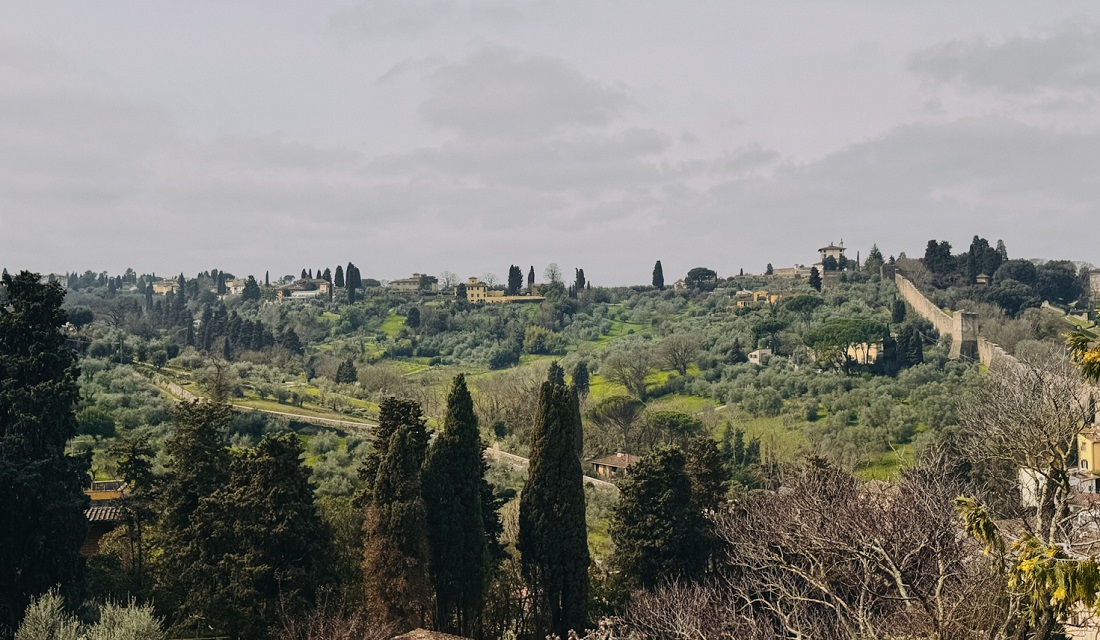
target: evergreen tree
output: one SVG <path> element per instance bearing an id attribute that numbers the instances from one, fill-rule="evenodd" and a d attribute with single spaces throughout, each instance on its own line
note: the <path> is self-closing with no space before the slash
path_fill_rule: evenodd
<path id="1" fill-rule="evenodd" d="M 394 624 L 399 632 L 423 625 L 431 606 L 432 593 L 428 572 L 429 553 L 426 508 L 422 494 L 421 472 L 426 442 L 422 421 L 418 419 L 415 424 L 399 424 L 388 440 L 379 462 L 364 520 L 365 547 L 364 562 L 364 587 L 368 612 L 377 620 Z"/>
<path id="2" fill-rule="evenodd" d="M 300 275 L 300 279 L 306 279 L 310 276 L 305 268 L 303 268 Z"/>
<path id="3" fill-rule="evenodd" d="M 333 278 L 330 268 L 325 268 L 320 278 L 332 284 Z"/>
<path id="4" fill-rule="evenodd" d="M 270 286 L 270 273 L 269 271 L 265 271 L 265 286 Z"/>
<path id="5" fill-rule="evenodd" d="M 0 629 L 15 629 L 30 599 L 59 584 L 67 591 L 78 592 L 83 564 L 79 554 L 86 530 L 84 489 L 88 460 L 66 455 L 66 444 L 78 431 L 73 408 L 79 397 L 75 358 L 65 347 L 65 336 L 59 329 L 66 321 L 66 313 L 61 309 L 65 292 L 58 283 L 41 284 L 38 274 L 23 271 L 15 276 L 5 275 L 0 278 L 0 372 Z"/>
<path id="6" fill-rule="evenodd" d="M 342 266 L 338 265 L 335 270 L 334 277 L 334 286 L 342 289 L 345 285 L 344 270 Z"/>
<path id="7" fill-rule="evenodd" d="M 654 267 L 652 275 L 652 286 L 659 290 L 663 291 L 665 287 L 665 283 L 662 264 L 660 260 L 657 260 Z"/>
<path id="8" fill-rule="evenodd" d="M 629 583 L 636 587 L 651 588 L 663 580 L 691 578 L 701 575 L 706 564 L 706 523 L 697 503 L 693 498 L 691 481 L 685 470 L 685 456 L 677 447 L 662 447 L 645 456 L 629 468 L 620 484 L 620 499 L 612 515 L 611 534 L 615 547 L 615 563 Z"/>
<path id="9" fill-rule="evenodd" d="M 1009 259 L 1006 246 L 1003 240 L 998 240 L 996 246 L 996 251 L 999 256 L 1002 263 L 1007 262 Z"/>
<path id="10" fill-rule="evenodd" d="M 340 364 L 336 373 L 335 382 L 346 384 L 352 384 L 358 382 L 358 372 L 351 357 L 349 357 Z"/>
<path id="11" fill-rule="evenodd" d="M 520 294 L 523 286 L 523 276 L 521 268 L 517 265 L 510 265 L 508 274 L 507 295 L 515 296 Z"/>
<path id="12" fill-rule="evenodd" d="M 165 481 L 159 495 L 159 535 L 162 552 L 157 579 L 158 600 L 169 611 L 178 611 L 181 617 L 186 618 L 189 614 L 183 607 L 188 598 L 206 580 L 209 569 L 206 565 L 200 540 L 195 539 L 194 518 L 201 501 L 225 486 L 229 479 L 229 455 L 225 445 L 225 433 L 233 415 L 228 405 L 200 401 L 182 402 L 173 412 L 174 431 L 164 448 L 167 454 Z"/>
<path id="13" fill-rule="evenodd" d="M 765 274 L 763 275 L 769 276 L 774 275 L 774 271 L 773 266 L 770 262 L 766 265 Z"/>
<path id="14" fill-rule="evenodd" d="M 811 268 L 809 279 L 809 283 L 812 288 L 819 292 L 822 290 L 822 280 L 821 275 L 816 266 Z"/>
<path id="15" fill-rule="evenodd" d="M 349 262 L 345 271 L 345 285 L 347 292 L 348 303 L 351 304 L 356 301 L 356 292 L 362 285 L 362 283 L 358 268 L 350 262 Z"/>
<path id="16" fill-rule="evenodd" d="M 527 279 L 527 283 L 528 293 L 533 295 L 533 288 L 535 281 L 535 274 L 533 266 L 531 266 L 528 275 Z"/>
<path id="17" fill-rule="evenodd" d="M 297 334 L 293 328 L 288 328 L 281 338 L 281 345 L 294 354 L 301 355 L 304 353 L 304 349 Z"/>
<path id="18" fill-rule="evenodd" d="M 246 280 L 241 296 L 242 301 L 258 301 L 261 297 L 261 292 L 258 284 L 253 276 L 249 275 Z"/>
<path id="19" fill-rule="evenodd" d="M 325 582 L 328 532 L 315 508 L 308 470 L 301 461 L 301 444 L 295 433 L 267 434 L 254 449 L 244 451 L 233 458 L 228 483 L 201 500 L 187 531 L 203 568 L 180 610 L 201 629 L 211 626 L 217 631 L 247 640 L 259 640 L 270 637 L 268 631 L 279 616 L 302 616 L 311 608 L 317 587 Z"/>
<path id="20" fill-rule="evenodd" d="M 725 502 L 729 480 L 729 475 L 724 465 L 721 453 L 715 440 L 708 436 L 700 436 L 691 439 L 688 444 L 684 469 L 691 481 L 692 497 L 698 509 L 715 513 Z"/>
<path id="21" fill-rule="evenodd" d="M 182 272 L 178 277 L 177 281 L 179 290 L 178 293 L 178 299 L 182 302 L 187 299 L 186 281 L 184 276 Z"/>
<path id="22" fill-rule="evenodd" d="M 576 391 L 564 385 L 564 373 L 555 362 L 551 367 L 549 378 L 541 387 L 531 450 L 529 476 L 521 496 L 517 547 L 520 551 L 522 572 L 533 593 L 536 630 L 566 637 L 569 630 L 584 630 L 588 590 L 587 573 L 590 561 L 587 542 L 583 477 L 576 447 L 580 419 Z"/>
<path id="23" fill-rule="evenodd" d="M 892 307 L 892 322 L 895 324 L 902 324 L 905 320 L 907 311 L 905 301 L 899 298 L 894 301 Z"/>
<path id="24" fill-rule="evenodd" d="M 587 363 L 581 360 L 574 365 L 571 376 L 573 386 L 577 391 L 579 395 L 588 395 L 590 384 L 590 374 Z"/>
<path id="25" fill-rule="evenodd" d="M 481 607 L 491 565 L 490 546 L 483 519 L 484 511 L 481 501 L 485 479 L 483 475 L 483 444 L 480 439 L 472 398 L 467 388 L 464 376 L 460 373 L 454 380 L 447 402 L 447 411 L 443 427 L 429 448 L 423 470 L 423 491 L 427 514 L 431 575 L 436 597 L 436 625 L 443 631 L 469 636 L 473 633 L 473 623 Z"/>
<path id="26" fill-rule="evenodd" d="M 878 244 L 873 244 L 867 259 L 864 262 L 863 269 L 867 274 L 872 275 L 880 273 L 884 262 L 883 255 L 877 245 Z"/>
<path id="27" fill-rule="evenodd" d="M 145 308 L 146 312 L 151 312 L 153 308 L 153 298 L 154 292 L 152 282 L 146 284 L 144 293 L 145 297 Z"/>
<path id="28" fill-rule="evenodd" d="M 415 307 L 411 307 L 408 311 L 406 315 L 405 325 L 412 329 L 416 329 L 420 326 L 421 316 L 419 308 Z"/>
<path id="29" fill-rule="evenodd" d="M 586 280 L 583 269 L 575 269 L 575 284 L 574 282 L 575 291 L 579 292 L 584 290 L 586 282 Z"/>

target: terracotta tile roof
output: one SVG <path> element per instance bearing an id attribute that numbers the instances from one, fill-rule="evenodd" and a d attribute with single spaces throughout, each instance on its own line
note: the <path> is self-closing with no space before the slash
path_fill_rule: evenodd
<path id="1" fill-rule="evenodd" d="M 466 638 L 440 632 L 420 629 L 415 630 L 395 637 L 391 640 L 467 640 Z"/>

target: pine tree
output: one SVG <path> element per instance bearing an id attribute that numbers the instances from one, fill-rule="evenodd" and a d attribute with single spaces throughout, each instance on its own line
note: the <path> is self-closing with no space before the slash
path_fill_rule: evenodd
<path id="1" fill-rule="evenodd" d="M 652 286 L 659 290 L 664 290 L 665 286 L 665 282 L 663 272 L 663 268 L 660 260 L 657 260 L 654 267 L 652 275 Z"/>
<path id="2" fill-rule="evenodd" d="M 769 262 L 766 266 L 765 273 L 764 275 L 769 276 L 773 275 L 774 273 L 773 265 Z"/>
<path id="3" fill-rule="evenodd" d="M 820 292 L 822 288 L 822 280 L 821 275 L 816 266 L 811 268 L 809 279 L 809 283 L 811 287 Z"/>
<path id="4" fill-rule="evenodd" d="M 587 573 L 590 561 L 585 520 L 585 499 L 581 468 L 576 449 L 577 434 L 580 429 L 576 391 L 564 385 L 564 372 L 555 362 L 551 367 L 548 379 L 541 387 L 532 445 L 529 476 L 520 499 L 518 547 L 521 553 L 521 569 L 535 599 L 534 616 L 537 631 L 555 633 L 564 638 L 570 630 L 584 630 L 588 590 Z"/>
<path id="5" fill-rule="evenodd" d="M 697 577 L 704 571 L 707 553 L 705 520 L 692 494 L 691 481 L 685 470 L 685 456 L 679 448 L 669 447 L 657 449 L 630 467 L 619 484 L 620 498 L 612 516 L 611 535 L 615 545 L 615 563 L 629 583 L 636 587 L 652 588 L 661 581 Z"/>
<path id="6" fill-rule="evenodd" d="M 399 632 L 422 626 L 431 606 L 431 586 L 428 573 L 429 551 L 427 529 L 427 512 L 422 494 L 421 469 L 424 458 L 426 436 L 420 419 L 414 424 L 399 424 L 386 442 L 371 489 L 364 521 L 365 546 L 364 561 L 364 587 L 368 612 L 377 620 L 394 624 Z"/>
<path id="7" fill-rule="evenodd" d="M 0 401 L 0 590 L 0 628 L 14 629 L 31 598 L 60 583 L 66 591 L 78 592 L 82 563 L 79 552 L 86 531 L 84 487 L 88 460 L 68 456 L 64 449 L 77 430 L 73 406 L 79 398 L 75 358 L 65 347 L 65 336 L 59 329 L 66 321 L 66 313 L 61 308 L 65 293 L 58 283 L 41 284 L 38 274 L 23 271 L 17 275 L 0 277 Z"/>
<path id="8" fill-rule="evenodd" d="M 342 266 L 338 265 L 335 270 L 334 277 L 334 286 L 338 288 L 343 288 L 345 285 L 344 270 Z"/>
<path id="9" fill-rule="evenodd" d="M 447 411 L 443 427 L 429 448 L 423 470 L 423 492 L 427 510 L 428 536 L 431 553 L 431 573 L 436 599 L 436 625 L 443 631 L 469 636 L 473 633 L 473 623 L 481 607 L 491 565 L 490 546 L 483 517 L 484 509 L 481 501 L 485 480 L 483 476 L 483 444 L 480 439 L 472 400 L 463 375 L 459 374 L 454 380 L 447 402 Z"/>
<path id="10" fill-rule="evenodd" d="M 187 532 L 203 567 L 199 580 L 188 594 L 181 611 L 200 624 L 246 640 L 260 640 L 268 637 L 268 629 L 279 616 L 303 616 L 311 607 L 318 586 L 326 581 L 329 532 L 316 511 L 308 470 L 301 461 L 301 444 L 295 433 L 266 434 L 255 448 L 239 454 L 232 460 L 228 483 L 200 501 Z"/>

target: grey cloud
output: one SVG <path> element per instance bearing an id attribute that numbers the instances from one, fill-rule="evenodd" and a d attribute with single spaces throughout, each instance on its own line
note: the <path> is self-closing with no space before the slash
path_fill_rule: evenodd
<path id="1" fill-rule="evenodd" d="M 461 62 L 441 67 L 429 77 L 433 94 L 421 107 L 422 116 L 432 125 L 456 130 L 467 135 L 486 138 L 507 137 L 526 138 L 553 134 L 572 126 L 599 127 L 608 125 L 631 102 L 623 91 L 588 78 L 559 60 L 544 56 L 525 56 L 513 51 L 491 50 L 477 53 Z"/>
<path id="2" fill-rule="evenodd" d="M 467 23 L 498 26 L 516 22 L 521 19 L 523 2 L 506 2 L 495 0 L 370 0 L 333 11 L 326 20 L 326 29 L 340 37 L 353 39 L 364 38 L 394 38 L 417 35 L 443 27 L 453 27 L 456 21 Z"/>
<path id="3" fill-rule="evenodd" d="M 910 58 L 908 64 L 910 70 L 939 82 L 957 83 L 974 89 L 1003 91 L 1009 93 L 1027 93 L 1047 89 L 1074 92 L 1084 89 L 1093 90 L 1100 88 L 1100 27 L 1094 24 L 1066 23 L 1059 27 L 1036 35 L 1019 35 L 997 42 L 980 39 L 954 40 L 916 52 Z"/>
<path id="4" fill-rule="evenodd" d="M 403 175 L 433 176 L 445 181 L 459 179 L 475 184 L 534 190 L 547 190 L 590 194 L 623 188 L 659 179 L 659 172 L 652 158 L 667 150 L 670 144 L 667 136 L 652 130 L 632 129 L 619 133 L 524 141 L 495 140 L 451 142 L 438 149 L 422 149 L 413 153 L 382 157 L 372 167 L 387 175 Z"/>
<path id="5" fill-rule="evenodd" d="M 336 34 L 352 38 L 398 36 L 417 33 L 444 23 L 451 18 L 454 10 L 452 3 L 444 0 L 371 0 L 342 8 L 331 13 L 327 21 L 327 27 Z"/>

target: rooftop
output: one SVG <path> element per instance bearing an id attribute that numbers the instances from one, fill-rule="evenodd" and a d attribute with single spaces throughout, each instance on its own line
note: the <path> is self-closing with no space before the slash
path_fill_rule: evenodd
<path id="1" fill-rule="evenodd" d="M 590 461 L 594 465 L 598 465 L 616 468 L 626 468 L 638 462 L 641 458 L 631 454 L 621 452 Z"/>

